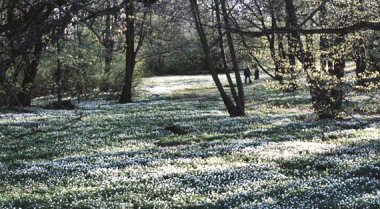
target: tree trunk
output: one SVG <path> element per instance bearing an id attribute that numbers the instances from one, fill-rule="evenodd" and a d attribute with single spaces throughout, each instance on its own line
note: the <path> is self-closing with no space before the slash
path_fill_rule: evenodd
<path id="1" fill-rule="evenodd" d="M 221 22 L 220 7 L 219 9 L 220 4 L 219 0 L 214 0 L 215 6 L 216 17 L 217 23 L 217 27 L 218 35 L 220 36 L 219 47 L 220 47 L 223 64 L 223 69 L 225 73 L 230 87 L 231 93 L 235 101 L 239 99 L 238 95 L 235 88 L 233 81 L 231 77 L 230 72 L 228 68 L 226 56 L 224 47 L 223 38 L 223 34 Z"/>
<path id="2" fill-rule="evenodd" d="M 238 89 L 238 99 L 235 100 L 238 113 L 239 116 L 244 116 L 245 114 L 245 100 L 243 84 L 241 78 L 239 70 L 238 63 L 236 55 L 236 51 L 234 45 L 231 32 L 227 32 L 227 40 L 233 66 L 233 71 L 235 72 L 237 89 Z M 226 5 L 226 1 L 225 0 L 221 0 L 221 5 L 224 22 L 226 28 L 231 28 L 229 17 L 227 11 Z"/>
<path id="3" fill-rule="evenodd" d="M 314 109 L 316 110 L 320 119 L 332 119 L 336 118 L 341 111 L 342 107 L 344 92 L 342 88 L 342 79 L 344 76 L 345 63 L 344 56 L 336 53 L 340 53 L 340 50 L 333 52 L 336 58 L 332 63 L 331 59 L 327 58 L 328 70 L 328 75 L 331 77 L 328 82 L 328 85 L 321 83 L 327 81 L 319 81 L 319 88 L 311 90 Z M 344 40 L 344 36 L 342 35 L 333 40 L 336 45 L 340 45 Z"/>
<path id="4" fill-rule="evenodd" d="M 111 71 L 111 64 L 113 56 L 113 49 L 114 43 L 112 37 L 112 18 L 111 20 L 112 15 L 110 14 L 108 15 L 106 15 L 105 26 L 106 24 L 105 35 L 105 41 L 104 39 L 105 45 L 105 66 L 104 73 L 107 74 Z M 110 1 L 111 0 L 108 0 L 107 3 L 107 7 L 109 10 L 111 6 Z"/>
<path id="5" fill-rule="evenodd" d="M 214 62 L 212 58 L 206 35 L 202 25 L 198 6 L 197 0 L 189 0 L 190 2 L 191 10 L 195 23 L 196 29 L 198 33 L 202 46 L 205 56 L 206 67 L 207 67 L 211 74 L 214 82 L 219 92 L 227 110 L 232 118 L 233 117 L 241 116 L 241 112 L 239 112 L 239 110 L 233 103 L 226 93 L 220 80 L 218 76 L 216 71 Z"/>
<path id="6" fill-rule="evenodd" d="M 5 75 L 1 75 L 2 73 L 0 75 L 0 107 L 6 106 L 9 105 L 9 100 L 8 102 L 9 97 L 8 93 L 7 82 L 6 84 L 4 77 L 5 79 Z"/>
<path id="7" fill-rule="evenodd" d="M 132 90 L 133 78 L 135 63 L 135 26 L 134 19 L 132 16 L 134 13 L 134 8 L 133 1 L 132 1 L 126 5 L 126 16 L 127 30 L 125 31 L 126 45 L 126 55 L 125 76 L 125 81 L 119 101 L 119 103 L 131 103 L 132 101 Z"/>
<path id="8" fill-rule="evenodd" d="M 359 35 L 359 39 L 355 47 L 356 51 L 356 60 L 355 58 L 356 65 L 356 69 L 357 85 L 365 86 L 366 84 L 366 79 L 364 78 L 366 75 L 367 68 L 366 57 L 366 50 L 365 39 L 365 35 L 366 34 L 362 33 L 360 34 Z M 359 0 L 360 7 L 359 9 L 360 13 L 363 13 L 366 9 L 364 3 L 366 2 L 363 0 Z"/>
<path id="9" fill-rule="evenodd" d="M 112 66 L 111 66 L 113 58 L 113 43 L 109 43 L 109 45 L 108 43 L 105 50 L 105 54 L 104 65 L 105 63 L 104 73 L 105 75 L 109 75 L 110 71 L 111 73 Z"/>
<path id="10" fill-rule="evenodd" d="M 106 15 L 105 24 L 106 25 L 104 41 L 105 52 L 104 61 L 104 73 L 103 82 L 101 86 L 101 91 L 107 91 L 109 90 L 109 86 L 108 81 L 112 66 L 111 66 L 113 58 L 113 54 L 114 42 L 112 38 L 112 15 L 110 14 Z M 107 3 L 108 10 L 111 6 L 110 0 L 108 0 Z"/>
<path id="11" fill-rule="evenodd" d="M 297 40 L 296 36 L 293 36 L 296 34 L 288 34 L 286 35 L 287 39 L 288 51 L 288 56 L 287 56 L 289 63 L 289 67 L 288 72 L 291 76 L 290 86 L 289 87 L 293 90 L 297 89 L 296 73 L 297 65 L 296 67 L 297 61 L 296 63 L 297 45 Z M 288 16 L 288 18 L 286 18 L 286 27 L 290 28 L 291 27 L 291 23 Z"/>
<path id="12" fill-rule="evenodd" d="M 322 72 L 327 72 L 328 62 L 328 54 L 327 52 L 328 48 L 327 39 L 326 35 L 322 34 L 320 37 L 320 63 Z"/>
<path id="13" fill-rule="evenodd" d="M 3 67 L 2 65 L 7 65 L 5 64 L 7 63 L 1 63 L 0 66 L 0 107 L 5 106 L 9 104 L 8 101 L 8 92 L 6 80 L 6 70 L 3 70 Z M 4 66 L 4 68 L 9 68 L 7 67 L 6 67 Z"/>
<path id="14" fill-rule="evenodd" d="M 320 37 L 320 63 L 322 72 L 327 72 L 328 59 L 328 55 L 327 51 L 328 49 L 328 42 L 327 35 L 325 34 L 321 34 Z M 321 14 L 319 18 L 320 24 L 323 28 L 327 24 L 326 19 L 327 13 L 326 8 L 327 7 L 323 6 L 321 8 Z"/>
<path id="15" fill-rule="evenodd" d="M 360 38 L 360 39 L 356 45 L 355 50 L 356 48 L 356 55 L 355 59 L 356 65 L 356 71 L 355 69 L 357 80 L 357 85 L 365 86 L 365 81 L 364 77 L 367 70 L 366 55 L 366 51 L 365 44 L 363 39 L 365 38 L 361 37 Z"/>
<path id="16" fill-rule="evenodd" d="M 277 56 L 275 46 L 275 38 L 276 36 L 274 34 L 270 36 L 268 34 L 267 38 L 269 42 L 269 47 L 271 54 L 272 60 L 274 61 L 275 67 L 275 71 L 274 69 L 276 80 L 278 80 L 281 85 L 285 84 L 284 83 L 284 80 L 283 71 L 281 63 L 281 59 Z"/>
<path id="17" fill-rule="evenodd" d="M 329 79 L 330 86 L 325 84 L 328 81 L 320 80 L 317 76 L 315 79 L 312 73 L 316 74 L 320 73 L 315 69 L 315 59 L 312 52 L 313 43 L 312 42 L 312 38 L 310 36 L 306 36 L 307 50 L 304 48 L 298 26 L 298 22 L 296 14 L 296 9 L 294 5 L 293 0 L 285 0 L 286 6 L 286 10 L 288 18 L 290 28 L 292 31 L 292 36 L 297 42 L 299 46 L 298 54 L 300 58 L 308 77 L 308 81 L 310 85 L 310 92 L 314 109 L 320 119 L 336 118 L 338 114 L 341 110 L 343 94 L 341 87 L 341 83 L 340 79 L 344 74 L 344 62 L 343 57 L 338 60 L 334 64 L 333 68 L 329 72 L 333 79 Z M 336 44 L 341 44 L 342 40 L 340 39 L 335 40 Z M 333 83 L 336 79 L 337 83 Z M 340 38 L 344 38 L 341 35 Z"/>
<path id="18" fill-rule="evenodd" d="M 81 97 L 84 92 L 85 86 L 86 84 L 84 80 L 86 71 L 84 69 L 87 67 L 84 61 L 83 62 L 84 55 L 82 51 L 83 50 L 79 50 L 78 53 L 78 57 L 80 61 L 79 63 L 80 64 L 75 66 L 75 70 L 77 74 L 76 76 L 79 76 L 77 77 L 76 88 L 77 99 L 78 105 L 81 101 L 82 97 Z M 83 35 L 81 30 L 79 26 L 81 25 L 77 24 L 76 31 L 77 38 L 78 44 L 78 48 L 81 49 L 83 48 L 84 46 Z"/>
<path id="19" fill-rule="evenodd" d="M 296 70 L 297 68 L 296 63 L 297 65 L 296 58 L 296 54 L 295 56 L 296 50 L 296 45 L 293 43 L 289 43 L 289 40 L 288 42 L 289 50 L 287 58 L 288 58 L 289 64 L 288 73 L 289 73 L 291 78 L 289 86 L 290 90 L 294 91 L 295 90 L 298 88 L 297 80 L 297 74 Z M 291 39 L 290 42 L 292 42 Z"/>
<path id="20" fill-rule="evenodd" d="M 30 61 L 28 60 L 26 65 L 24 69 L 24 75 L 23 80 L 21 86 L 21 92 L 17 94 L 18 101 L 12 101 L 12 106 L 17 106 L 19 102 L 23 107 L 31 106 L 32 98 L 32 87 L 37 74 L 40 57 L 43 49 L 43 46 L 42 39 L 39 39 L 35 44 L 31 60 Z"/>
<path id="21" fill-rule="evenodd" d="M 284 83 L 284 77 L 283 73 L 284 71 L 282 63 L 281 54 L 279 53 L 278 55 L 276 52 L 275 41 L 276 43 L 276 34 L 272 34 L 266 36 L 269 43 L 269 47 L 271 56 L 273 61 L 274 61 L 275 67 L 275 76 L 276 78 L 282 86 Z M 270 5 L 271 27 L 272 29 L 277 28 L 278 28 L 276 15 L 275 14 L 274 2 L 273 1 L 269 1 Z M 265 26 L 265 22 L 263 20 L 262 22 L 263 26 Z"/>
<path id="22" fill-rule="evenodd" d="M 64 80 L 64 72 L 65 74 L 63 67 L 62 68 L 62 63 L 60 57 L 59 57 L 61 53 L 61 46 L 58 40 L 57 45 L 57 54 L 58 52 L 57 61 L 57 74 L 56 72 L 57 78 L 56 82 L 57 88 L 57 100 L 60 104 L 62 101 L 63 84 Z"/>

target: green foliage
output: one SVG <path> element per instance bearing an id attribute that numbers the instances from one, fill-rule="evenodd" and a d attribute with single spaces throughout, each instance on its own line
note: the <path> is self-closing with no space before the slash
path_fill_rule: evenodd
<path id="1" fill-rule="evenodd" d="M 90 92 L 98 87 L 100 83 L 100 79 L 102 72 L 102 61 L 99 55 L 101 47 L 94 37 L 88 29 L 83 28 L 79 32 L 81 37 L 79 43 L 77 39 L 70 39 L 63 41 L 59 41 L 62 49 L 58 52 L 57 46 L 51 47 L 47 51 L 40 62 L 38 76 L 35 83 L 35 94 L 40 95 L 47 95 L 45 94 L 56 92 L 58 76 L 57 72 L 58 66 L 58 62 L 61 62 L 62 69 L 64 72 L 64 90 L 72 94 L 81 92 L 83 93 Z"/>
<path id="2" fill-rule="evenodd" d="M 125 76 L 125 56 L 123 53 L 119 52 L 118 53 L 114 53 L 114 57 L 113 59 L 111 72 L 109 74 L 106 82 L 110 88 L 110 90 L 119 91 L 122 87 L 124 82 Z M 104 76 L 103 72 L 100 76 Z"/>
<path id="3" fill-rule="evenodd" d="M 165 43 L 161 46 L 147 46 L 144 51 L 148 56 L 143 62 L 143 69 L 151 74 L 156 75 L 184 75 L 204 73 L 208 70 L 204 69 L 203 58 L 203 54 L 200 43 L 197 39 L 189 39 L 183 41 L 180 46 L 175 44 Z"/>

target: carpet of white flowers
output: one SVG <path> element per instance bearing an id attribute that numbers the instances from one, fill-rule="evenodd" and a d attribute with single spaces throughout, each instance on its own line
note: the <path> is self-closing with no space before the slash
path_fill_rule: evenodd
<path id="1" fill-rule="evenodd" d="M 0 208 L 380 208 L 380 126 L 379 103 L 370 103 L 375 113 L 353 112 L 354 119 L 348 116 L 336 121 L 318 121 L 313 113 L 307 92 L 286 93 L 273 89 L 274 82 L 261 81 L 246 86 L 247 102 L 247 117 L 231 118 L 227 115 L 209 76 L 151 77 L 144 80 L 138 92 L 141 96 L 136 103 L 123 105 L 104 100 L 81 102 L 76 111 L 64 111 L 50 110 L 34 107 L 27 112 L 1 112 L 0 120 Z M 164 129 L 174 125 L 182 129 L 188 134 L 178 135 Z"/>

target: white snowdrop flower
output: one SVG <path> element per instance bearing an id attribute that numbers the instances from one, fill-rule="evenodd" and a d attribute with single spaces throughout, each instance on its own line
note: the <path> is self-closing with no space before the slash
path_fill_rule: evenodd
<path id="1" fill-rule="evenodd" d="M 7 170 L 7 166 L 4 164 L 0 162 L 0 173 L 8 171 Z"/>

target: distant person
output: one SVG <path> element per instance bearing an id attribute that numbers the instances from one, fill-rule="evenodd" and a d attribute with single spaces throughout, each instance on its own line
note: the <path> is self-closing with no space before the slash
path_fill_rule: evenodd
<path id="1" fill-rule="evenodd" d="M 255 80 L 259 80 L 260 78 L 260 74 L 259 69 L 257 64 L 254 65 L 255 71 L 254 72 Z"/>
<path id="2" fill-rule="evenodd" d="M 246 84 L 247 84 L 249 80 L 250 85 L 252 82 L 250 77 L 252 73 L 251 72 L 248 66 L 245 68 L 244 69 L 245 83 Z"/>

